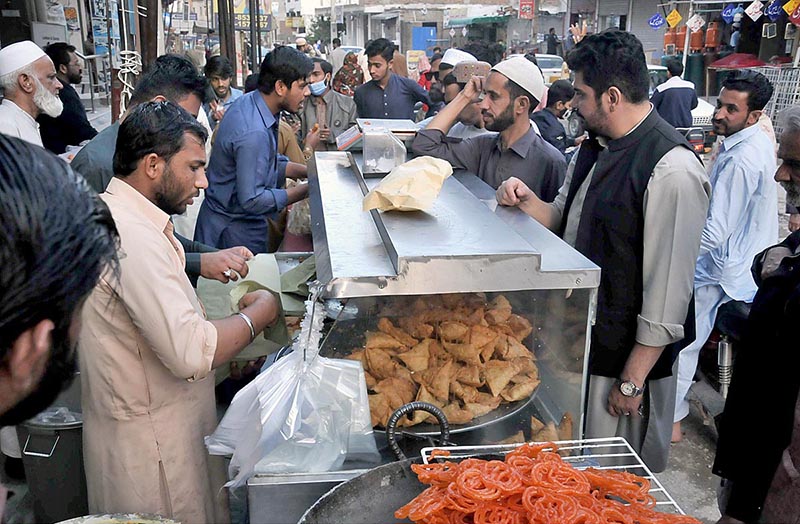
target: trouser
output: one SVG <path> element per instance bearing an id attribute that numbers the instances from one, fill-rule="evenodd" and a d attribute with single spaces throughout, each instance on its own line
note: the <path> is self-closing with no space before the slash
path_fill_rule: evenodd
<path id="1" fill-rule="evenodd" d="M 675 376 L 648 381 L 644 392 L 642 416 L 635 412 L 629 416 L 615 417 L 606 410 L 608 396 L 612 387 L 616 387 L 614 378 L 592 375 L 589 380 L 589 387 L 587 405 L 585 438 L 624 437 L 651 470 L 657 473 L 666 469 L 669 454 L 675 394 Z"/>
<path id="2" fill-rule="evenodd" d="M 677 422 L 689 415 L 689 404 L 685 397 L 692 384 L 699 358 L 699 353 L 709 337 L 715 324 L 717 313 L 720 307 L 731 299 L 719 285 L 703 285 L 695 289 L 695 313 L 696 339 L 679 353 L 678 361 L 677 382 L 674 421 Z"/>

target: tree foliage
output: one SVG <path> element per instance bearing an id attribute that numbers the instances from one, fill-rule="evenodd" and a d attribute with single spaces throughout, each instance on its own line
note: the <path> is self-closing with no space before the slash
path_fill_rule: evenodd
<path id="1" fill-rule="evenodd" d="M 316 15 L 312 21 L 308 30 L 308 37 L 312 43 L 320 40 L 325 43 L 329 43 L 331 40 L 330 25 L 330 16 L 324 15 Z"/>

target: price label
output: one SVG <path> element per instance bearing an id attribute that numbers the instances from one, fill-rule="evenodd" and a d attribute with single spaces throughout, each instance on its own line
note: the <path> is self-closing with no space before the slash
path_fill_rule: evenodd
<path id="1" fill-rule="evenodd" d="M 673 9 L 668 15 L 666 20 L 671 28 L 675 28 L 682 19 L 682 17 L 677 9 Z"/>
<path id="2" fill-rule="evenodd" d="M 649 25 L 652 29 L 657 30 L 664 26 L 667 22 L 661 15 L 657 13 L 647 20 Z"/>
<path id="3" fill-rule="evenodd" d="M 756 0 L 748 6 L 745 10 L 745 12 L 753 21 L 757 21 L 763 14 L 763 10 L 764 4 L 758 0 Z"/>
<path id="4" fill-rule="evenodd" d="M 699 14 L 694 14 L 686 23 L 687 27 L 693 32 L 697 32 L 704 26 L 706 22 Z"/>

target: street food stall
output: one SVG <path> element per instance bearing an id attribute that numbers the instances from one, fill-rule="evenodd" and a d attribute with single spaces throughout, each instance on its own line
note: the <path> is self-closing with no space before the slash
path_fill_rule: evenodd
<path id="1" fill-rule="evenodd" d="M 493 189 L 470 173 L 457 173 L 446 179 L 432 210 L 409 212 L 362 211 L 363 196 L 380 181 L 361 175 L 360 156 L 345 152 L 318 152 L 309 166 L 310 198 L 317 273 L 329 318 L 319 355 L 360 360 L 364 367 L 381 464 L 393 463 L 400 457 L 383 432 L 390 421 L 402 453 L 418 456 L 422 447 L 436 443 L 441 427 L 430 413 L 410 411 L 394 417 L 396 410 L 411 401 L 423 401 L 438 407 L 446 416 L 450 443 L 471 446 L 535 440 L 569 440 L 582 438 L 589 338 L 601 269 L 520 210 L 497 206 Z M 255 476 L 248 481 L 248 503 L 252 522 L 292 522 L 329 488 L 379 465 L 346 461 L 341 472 Z"/>

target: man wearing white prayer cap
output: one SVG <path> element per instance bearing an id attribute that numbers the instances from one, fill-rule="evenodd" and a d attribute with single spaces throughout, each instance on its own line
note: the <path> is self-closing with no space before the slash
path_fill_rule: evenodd
<path id="1" fill-rule="evenodd" d="M 56 118 L 63 109 L 63 104 L 57 95 L 62 86 L 57 78 L 53 63 L 43 50 L 31 41 L 23 41 L 0 48 L 0 87 L 4 92 L 4 98 L 0 107 L 0 133 L 18 138 L 39 146 L 44 147 L 36 120 L 41 111 Z M 0 449 L 4 455 L 13 459 L 17 459 L 16 466 L 21 455 L 15 429 L 11 427 L 0 428 Z"/>
<path id="2" fill-rule="evenodd" d="M 473 62 L 478 59 L 470 53 L 454 48 L 446 50 L 439 65 L 439 82 L 459 63 L 464 62 Z"/>
<path id="3" fill-rule="evenodd" d="M 63 104 L 58 96 L 59 91 L 63 87 L 57 77 L 53 62 L 41 48 L 31 41 L 22 41 L 3 47 L 0 51 L 0 85 L 4 92 L 4 98 L 0 108 L 0 133 L 20 138 L 36 145 L 43 146 L 36 117 L 43 113 L 54 118 L 59 116 L 63 109 Z"/>
<path id="4" fill-rule="evenodd" d="M 463 89 L 448 105 L 437 114 L 424 130 L 419 130 L 412 146 L 414 154 L 431 156 L 449 161 L 455 169 L 463 169 L 473 173 L 495 189 L 512 176 L 522 179 L 545 202 L 552 202 L 563 182 L 566 172 L 566 161 L 561 153 L 537 134 L 530 122 L 529 115 L 544 95 L 546 89 L 542 74 L 538 67 L 524 57 L 512 57 L 494 66 L 486 77 L 472 76 Z M 485 128 L 500 133 L 496 135 L 484 135 L 457 141 L 444 138 L 465 107 L 478 102 Z"/>

